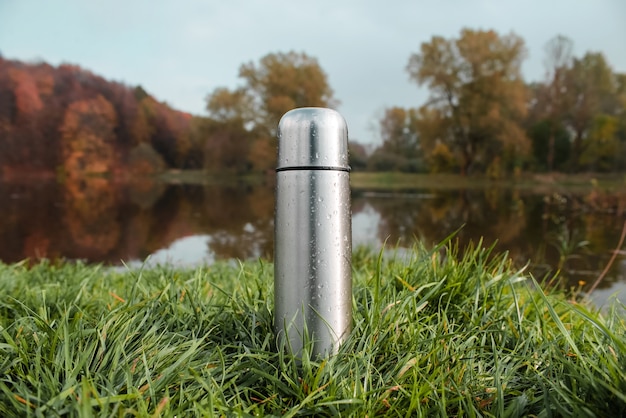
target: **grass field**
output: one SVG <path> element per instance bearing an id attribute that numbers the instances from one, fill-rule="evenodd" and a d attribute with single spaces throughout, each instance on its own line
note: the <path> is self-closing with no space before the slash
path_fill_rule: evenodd
<path id="1" fill-rule="evenodd" d="M 311 358 L 305 348 L 302 358 L 295 358 L 276 346 L 272 325 L 273 265 L 260 261 L 242 265 L 222 264 L 191 270 L 161 268 L 120 272 L 80 264 L 0 265 L 0 416 L 8 416 L 350 416 L 490 416 L 507 417 L 530 416 L 626 416 L 626 329 L 623 305 L 615 302 L 609 310 L 601 313 L 584 304 L 572 303 L 557 291 L 542 292 L 533 279 L 511 269 L 505 256 L 495 256 L 479 246 L 460 250 L 450 243 L 431 250 L 416 248 L 410 261 L 399 261 L 362 249 L 356 249 L 353 262 L 353 332 L 338 354 L 330 358 Z"/>
<path id="2" fill-rule="evenodd" d="M 351 172 L 351 186 L 354 190 L 371 189 L 396 190 L 411 189 L 469 189 L 476 188 L 483 189 L 487 187 L 499 187 L 533 189 L 550 189 L 586 192 L 592 190 L 617 191 L 626 189 L 626 176 L 617 174 L 610 175 L 600 174 L 562 174 L 556 173 L 550 174 L 528 173 L 522 174 L 518 178 L 510 177 L 494 180 L 484 176 L 461 176 L 457 174 L 423 174 L 392 172 L 357 172 Z"/>
<path id="3" fill-rule="evenodd" d="M 351 188 L 355 190 L 370 189 L 396 190 L 411 189 L 445 189 L 499 187 L 566 189 L 572 191 L 579 191 L 583 192 L 591 190 L 616 191 L 626 189 L 626 177 L 622 174 L 597 174 L 589 173 L 575 174 L 553 173 L 523 173 L 517 177 L 511 176 L 496 180 L 483 175 L 462 176 L 458 174 L 449 173 L 431 174 L 392 172 L 368 172 L 355 170 L 351 172 L 350 177 Z M 211 185 L 218 184 L 264 184 L 271 183 L 275 177 L 273 173 L 242 175 L 226 174 L 222 175 L 198 170 L 171 170 L 160 174 L 155 178 L 166 183 Z"/>

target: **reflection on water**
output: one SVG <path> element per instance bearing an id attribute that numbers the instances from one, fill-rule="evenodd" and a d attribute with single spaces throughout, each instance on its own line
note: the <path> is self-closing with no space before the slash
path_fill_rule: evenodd
<path id="1" fill-rule="evenodd" d="M 202 263 L 213 263 L 216 257 L 209 250 L 210 235 L 194 235 L 178 239 L 172 243 L 166 248 L 161 249 L 152 254 L 146 262 L 150 264 L 194 265 Z"/>
<path id="2" fill-rule="evenodd" d="M 31 184 L 0 183 L 0 196 L 9 197 L 0 200 L 0 259 L 6 262 L 13 262 L 25 259 L 52 258 L 82 259 L 87 261 L 113 264 L 143 260 L 151 255 L 154 262 L 169 261 L 190 264 L 228 258 L 248 259 L 258 257 L 271 258 L 273 241 L 273 188 L 238 184 L 214 186 L 166 185 L 162 183 L 145 181 L 120 184 L 97 178 L 61 185 L 55 182 Z"/>
<path id="3" fill-rule="evenodd" d="M 6 262 L 43 258 L 83 259 L 92 262 L 140 264 L 149 257 L 148 263 L 173 263 L 179 265 L 194 265 L 224 259 L 272 258 L 274 197 L 272 185 L 237 183 L 202 185 L 170 185 L 154 181 L 137 181 L 120 184 L 98 177 L 64 182 L 0 183 L 0 259 Z M 551 190 L 529 190 L 492 187 L 461 190 L 417 190 L 406 192 L 359 191 L 353 193 L 353 244 L 380 248 L 386 241 L 389 246 L 411 247 L 417 238 L 429 246 L 437 243 L 460 228 L 458 239 L 461 245 L 483 238 L 485 246 L 497 242 L 497 251 L 507 251 L 520 267 L 532 259 L 532 270 L 539 280 L 550 271 L 561 269 L 573 285 L 594 280 L 607 263 L 619 239 L 622 225 L 626 219 L 626 191 L 608 194 L 595 191 L 580 194 Z M 626 261 L 622 252 L 597 293 L 606 292 L 626 284 Z"/>

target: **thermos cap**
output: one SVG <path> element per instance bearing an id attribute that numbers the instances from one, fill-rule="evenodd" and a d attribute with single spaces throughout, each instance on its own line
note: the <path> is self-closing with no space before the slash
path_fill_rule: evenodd
<path id="1" fill-rule="evenodd" d="M 293 169 L 319 169 L 349 171 L 347 125 L 343 117 L 337 112 L 331 109 L 311 107 L 294 109 L 283 115 L 278 126 L 278 154 L 277 171 Z"/>

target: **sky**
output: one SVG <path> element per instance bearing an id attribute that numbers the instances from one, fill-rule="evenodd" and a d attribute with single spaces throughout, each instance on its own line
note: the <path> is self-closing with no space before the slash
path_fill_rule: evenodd
<path id="1" fill-rule="evenodd" d="M 522 68 L 526 81 L 541 81 L 545 78 L 544 45 L 556 35 L 565 35 L 574 41 L 574 57 L 590 51 L 602 51 L 615 72 L 626 72 L 626 0 L 412 0 L 132 0 L 0 0 L 0 54 L 7 59 L 76 64 L 106 78 L 132 86 L 141 85 L 158 100 L 166 102 L 174 108 L 198 115 L 206 115 L 204 98 L 217 87 L 235 88 L 243 84 L 237 75 L 241 64 L 258 60 L 269 53 L 295 51 L 317 58 L 341 104 L 338 109 L 348 123 L 350 140 L 379 144 L 378 121 L 387 107 L 418 107 L 428 99 L 428 90 L 409 80 L 405 67 L 411 55 L 434 36 L 457 38 L 463 28 L 493 30 L 503 35 L 513 32 L 524 39 L 528 53 Z"/>

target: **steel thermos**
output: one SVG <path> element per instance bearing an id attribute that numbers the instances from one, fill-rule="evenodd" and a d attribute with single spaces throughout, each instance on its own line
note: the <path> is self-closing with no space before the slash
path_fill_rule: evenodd
<path id="1" fill-rule="evenodd" d="M 280 347 L 300 355 L 306 345 L 313 356 L 333 354 L 350 333 L 352 318 L 351 249 L 351 216 L 348 155 L 348 138 L 346 121 L 337 111 L 324 108 L 298 108 L 288 112 L 281 118 L 278 129 L 278 160 L 276 172 L 275 241 L 274 259 L 275 263 L 275 329 Z"/>

